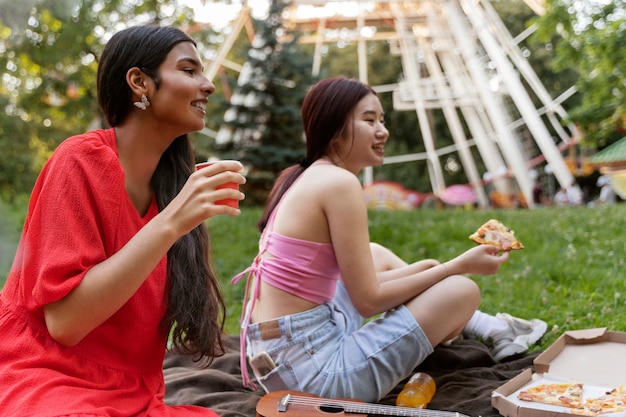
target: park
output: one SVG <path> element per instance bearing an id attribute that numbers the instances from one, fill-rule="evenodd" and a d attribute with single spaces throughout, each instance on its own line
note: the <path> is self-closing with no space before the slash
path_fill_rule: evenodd
<path id="1" fill-rule="evenodd" d="M 359 177 L 368 206 L 370 240 L 384 244 L 409 262 L 430 258 L 445 261 L 475 245 L 467 237 L 489 218 L 499 219 L 513 230 L 525 249 L 514 251 L 495 276 L 470 275 L 481 289 L 481 310 L 491 314 L 506 312 L 518 317 L 539 318 L 548 323 L 548 330 L 528 354 L 508 366 L 484 361 L 473 365 L 504 372 L 484 386 L 478 406 L 465 411 L 497 416 L 488 403 L 489 391 L 521 369 L 568 331 L 601 328 L 626 333 L 626 203 L 626 114 L 624 108 L 626 79 L 623 54 L 609 53 L 623 47 L 626 19 L 623 0 L 582 2 L 571 0 L 392 1 L 270 1 L 261 10 L 254 1 L 235 2 L 235 12 L 218 24 L 200 20 L 199 8 L 207 12 L 215 2 L 202 1 L 192 7 L 185 2 L 65 1 L 30 0 L 25 3 L 1 1 L 0 42 L 2 67 L 0 143 L 0 289 L 9 273 L 26 217 L 29 196 L 38 175 L 53 151 L 69 136 L 107 125 L 96 99 L 96 70 L 101 50 L 115 29 L 141 23 L 176 24 L 197 41 L 206 75 L 217 89 L 206 105 L 205 127 L 191 136 L 197 162 L 223 159 L 243 162 L 247 179 L 239 217 L 217 216 L 206 221 L 211 243 L 211 259 L 226 306 L 225 334 L 238 344 L 244 286 L 231 284 L 231 278 L 248 267 L 258 251 L 259 234 L 256 227 L 269 191 L 281 171 L 299 161 L 305 153 L 299 109 L 307 90 L 320 78 L 341 75 L 372 85 L 385 109 L 385 124 L 390 133 L 383 165 L 365 169 Z M 193 365 L 175 357 L 167 356 L 168 402 L 177 403 L 171 389 L 178 381 L 181 394 L 188 385 L 223 371 L 230 385 L 239 382 L 231 351 L 206 374 L 182 375 Z M 246 416 L 254 407 L 245 388 L 232 388 L 243 405 L 240 412 L 230 408 L 224 398 L 183 398 L 216 407 L 222 416 Z M 558 191 L 571 188 L 578 198 L 559 204 Z M 447 403 L 440 397 L 433 405 L 457 410 L 463 398 Z M 477 348 L 471 341 L 462 341 L 459 350 Z M 485 353 L 478 348 L 477 357 L 485 360 Z"/>

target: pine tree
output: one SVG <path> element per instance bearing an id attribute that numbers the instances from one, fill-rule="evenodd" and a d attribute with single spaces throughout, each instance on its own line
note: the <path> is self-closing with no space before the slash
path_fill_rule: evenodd
<path id="1" fill-rule="evenodd" d="M 316 81 L 311 74 L 312 58 L 298 43 L 298 34 L 285 28 L 282 16 L 289 2 L 284 0 L 272 0 L 267 20 L 257 22 L 257 29 L 236 89 L 216 141 L 216 149 L 223 158 L 238 159 L 251 168 L 247 176 L 246 193 L 246 204 L 262 204 L 278 173 L 304 156 L 305 150 L 300 117 L 300 107 L 307 90 Z"/>

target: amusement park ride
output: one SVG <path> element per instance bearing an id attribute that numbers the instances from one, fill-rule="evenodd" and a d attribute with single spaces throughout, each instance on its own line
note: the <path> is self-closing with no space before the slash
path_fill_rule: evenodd
<path id="1" fill-rule="evenodd" d="M 380 93 L 392 93 L 394 111 L 414 111 L 426 152 L 385 157 L 385 165 L 422 160 L 427 162 L 433 194 L 438 195 L 446 189 L 441 160 L 450 154 L 456 154 L 474 192 L 478 207 L 489 207 L 493 199 L 487 192 L 508 195 L 519 194 L 528 207 L 533 207 L 532 189 L 539 171 L 550 173 L 562 188 L 573 183 L 574 177 L 562 153 L 578 141 L 576 127 L 562 124 L 567 115 L 561 104 L 572 92 L 565 92 L 558 100 L 551 97 L 525 58 L 518 44 L 528 33 L 512 37 L 488 0 L 425 0 L 411 1 L 389 0 L 348 2 L 313 0 L 294 0 L 285 23 L 307 33 L 300 41 L 315 45 L 312 73 L 319 73 L 324 44 L 340 40 L 357 44 L 358 55 L 355 59 L 360 80 L 368 84 L 367 43 L 372 42 L 388 42 L 392 53 L 398 56 L 402 65 L 403 79 L 392 85 L 372 86 Z M 245 4 L 232 24 L 230 35 L 208 69 L 210 79 L 214 77 L 240 32 L 249 21 L 251 9 Z M 436 148 L 429 118 L 432 110 L 438 110 L 444 116 L 453 141 L 449 146 Z M 350 15 L 323 13 L 325 6 L 351 3 Z M 524 0 L 537 13 L 543 13 L 541 0 Z M 365 171 L 364 186 L 372 182 L 372 169 Z M 480 173 L 475 158 L 478 154 L 487 172 Z M 308 14 L 315 17 L 302 17 L 298 8 L 307 8 Z M 225 131 L 219 131 L 218 138 L 229 134 Z M 239 77 L 245 78 L 245 66 Z"/>

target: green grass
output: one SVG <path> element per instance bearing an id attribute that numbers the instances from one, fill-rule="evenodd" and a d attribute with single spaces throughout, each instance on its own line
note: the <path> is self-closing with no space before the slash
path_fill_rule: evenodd
<path id="1" fill-rule="evenodd" d="M 478 226 L 490 218 L 497 218 L 513 229 L 525 246 L 524 250 L 513 252 L 508 261 L 495 276 L 472 276 L 481 287 L 483 298 L 481 310 L 490 313 L 505 312 L 524 318 L 538 317 L 549 323 L 549 329 L 536 349 L 544 349 L 566 330 L 600 327 L 626 332 L 626 203 L 616 205 L 592 208 L 583 207 L 545 208 L 530 210 L 435 210 L 425 209 L 407 212 L 393 212 L 371 211 L 370 216 L 371 239 L 389 247 L 408 261 L 429 258 L 448 260 L 474 245 L 468 237 Z M 259 234 L 256 230 L 255 225 L 261 213 L 260 209 L 245 208 L 240 217 L 219 217 L 210 219 L 208 224 L 212 239 L 214 265 L 220 279 L 227 304 L 227 333 L 239 333 L 239 318 L 245 284 L 231 285 L 230 278 L 250 265 L 257 251 Z M 19 227 L 0 224 L 3 228 L 2 240 L 7 240 L 0 265 L 0 285 L 8 271 L 10 251 L 16 241 Z M 14 219 L 22 221 L 23 217 L 14 215 Z"/>
<path id="2" fill-rule="evenodd" d="M 408 261 L 429 258 L 448 260 L 474 245 L 467 237 L 488 218 L 497 218 L 513 229 L 525 246 L 524 250 L 513 252 L 509 260 L 495 276 L 472 276 L 481 287 L 483 298 L 481 310 L 489 313 L 506 312 L 519 317 L 528 318 L 538 317 L 549 323 L 548 331 L 537 348 L 545 348 L 566 330 L 601 327 L 617 331 L 626 331 L 626 213 L 626 204 L 591 208 L 582 207 L 546 208 L 531 210 L 419 210 L 407 212 L 390 212 L 374 211 L 370 213 L 370 238 L 389 247 Z M 234 287 L 229 282 L 231 277 L 248 266 L 256 253 L 259 235 L 254 226 L 260 214 L 259 209 L 246 209 L 239 218 L 213 218 L 208 223 L 212 235 L 216 269 L 221 279 L 228 306 L 227 332 L 237 333 L 244 287 L 243 281 Z"/>
<path id="3" fill-rule="evenodd" d="M 10 203 L 0 195 L 0 289 L 3 285 L 7 274 L 12 263 L 16 248 L 24 221 L 28 202 L 28 195 L 22 195 L 15 199 Z"/>

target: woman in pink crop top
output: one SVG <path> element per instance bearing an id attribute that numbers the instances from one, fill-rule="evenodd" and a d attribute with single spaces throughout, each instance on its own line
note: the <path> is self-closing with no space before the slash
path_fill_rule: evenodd
<path id="1" fill-rule="evenodd" d="M 39 175 L 31 195 L 27 216 L 16 256 L 0 298 L 0 414 L 4 417 L 36 416 L 185 417 L 197 416 L 218 417 L 212 409 L 196 406 L 171 406 L 164 403 L 165 385 L 162 366 L 166 348 L 209 360 L 223 353 L 224 300 L 208 259 L 209 242 L 205 221 L 215 215 L 240 215 L 239 209 L 213 203 L 224 198 L 242 199 L 244 195 L 235 189 L 217 190 L 225 182 L 245 183 L 239 162 L 224 162 L 196 171 L 189 133 L 204 128 L 206 102 L 216 88 L 203 73 L 203 64 L 194 41 L 179 28 L 150 25 L 127 28 L 113 35 L 100 56 L 97 83 L 99 104 L 111 127 L 71 136 L 58 146 Z"/>
<path id="2" fill-rule="evenodd" d="M 353 398 L 370 402 L 379 400 L 403 379 L 433 351 L 433 347 L 465 331 L 481 337 L 492 345 L 495 358 L 501 359 L 524 351 L 546 331 L 546 323 L 540 320 L 527 321 L 504 314 L 493 316 L 478 311 L 480 292 L 475 282 L 460 274 L 494 274 L 510 255 L 490 246 L 477 246 L 446 262 L 427 260 L 407 264 L 385 247 L 370 243 L 366 205 L 358 175 L 363 168 L 382 164 L 389 133 L 384 122 L 384 112 L 375 92 L 359 81 L 339 77 L 322 80 L 305 96 L 301 111 L 306 140 L 306 156 L 301 163 L 286 169 L 274 185 L 259 225 L 261 231 L 260 250 L 252 266 L 236 277 L 235 281 L 247 274 L 251 288 L 242 322 L 242 343 L 257 380 L 266 391 L 289 389 L 334 398 Z M 339 279 L 328 301 L 302 296 L 298 286 L 313 288 L 322 278 Z M 296 246 L 327 251 L 327 265 L 320 265 L 313 250 L 304 263 Z M 292 268 L 277 273 L 277 265 L 288 266 Z M 283 286 L 288 281 L 296 287 Z"/>

